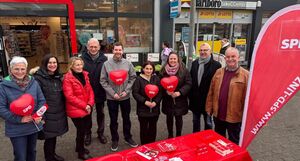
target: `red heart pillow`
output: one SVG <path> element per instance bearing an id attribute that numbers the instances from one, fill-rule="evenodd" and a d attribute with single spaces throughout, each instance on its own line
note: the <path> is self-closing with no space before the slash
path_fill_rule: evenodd
<path id="1" fill-rule="evenodd" d="M 164 88 L 165 89 L 170 92 L 174 92 L 178 84 L 178 78 L 175 76 L 171 76 L 169 77 L 165 77 L 161 79 L 161 84 Z"/>
<path id="2" fill-rule="evenodd" d="M 158 93 L 159 89 L 156 85 L 151 84 L 147 84 L 145 87 L 145 92 L 147 96 L 151 99 L 155 97 Z"/>
<path id="3" fill-rule="evenodd" d="M 27 94 L 24 94 L 17 99 L 12 102 L 11 101 L 10 108 L 11 112 L 12 112 L 17 115 L 24 116 L 32 114 L 32 113 L 34 109 L 34 97 L 33 99 L 32 95 L 25 93 Z"/>
<path id="4" fill-rule="evenodd" d="M 127 71 L 126 70 L 122 70 L 122 69 L 120 70 L 116 70 L 112 71 L 109 73 L 109 77 L 116 85 L 120 85 L 123 84 L 126 79 L 127 75 Z"/>

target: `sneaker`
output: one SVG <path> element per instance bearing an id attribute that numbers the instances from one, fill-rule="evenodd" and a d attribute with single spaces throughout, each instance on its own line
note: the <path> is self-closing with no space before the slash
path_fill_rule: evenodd
<path id="1" fill-rule="evenodd" d="M 113 141 L 111 146 L 111 150 L 115 152 L 116 151 L 118 150 L 118 142 L 117 141 Z"/>
<path id="2" fill-rule="evenodd" d="M 131 138 L 127 140 L 124 141 L 130 146 L 132 147 L 136 147 L 139 145 Z"/>

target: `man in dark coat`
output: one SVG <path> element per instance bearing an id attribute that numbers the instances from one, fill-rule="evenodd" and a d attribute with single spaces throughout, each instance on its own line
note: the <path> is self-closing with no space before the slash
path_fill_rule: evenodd
<path id="1" fill-rule="evenodd" d="M 105 91 L 101 85 L 100 82 L 100 75 L 103 64 L 107 59 L 107 57 L 103 54 L 105 53 L 100 52 L 100 45 L 98 40 L 94 38 L 92 38 L 88 41 L 87 45 L 87 49 L 88 51 L 82 54 L 82 58 L 84 62 L 84 70 L 89 72 L 89 76 L 90 82 L 94 92 L 95 98 L 95 105 L 97 114 L 97 118 L 98 130 L 97 128 L 98 137 L 99 141 L 103 144 L 107 144 L 107 140 L 104 134 L 104 113 L 103 109 L 104 107 L 104 103 L 106 99 L 106 95 Z M 86 132 L 85 141 L 85 145 L 90 145 L 91 143 L 91 137 L 92 119 L 90 118 L 89 126 L 89 130 Z"/>
<path id="2" fill-rule="evenodd" d="M 217 69 L 221 68 L 221 64 L 213 59 L 211 48 L 209 44 L 205 43 L 203 43 L 200 47 L 200 58 L 199 58 L 194 61 L 193 61 L 190 73 L 192 78 L 192 88 L 189 97 L 190 102 L 189 103 L 189 107 L 190 109 L 193 113 L 193 132 L 197 132 L 200 131 L 200 123 L 201 113 L 203 116 L 205 125 L 204 129 L 212 129 L 212 122 L 211 117 L 209 117 L 205 111 L 205 106 L 206 100 L 210 85 L 212 77 L 213 77 Z"/>

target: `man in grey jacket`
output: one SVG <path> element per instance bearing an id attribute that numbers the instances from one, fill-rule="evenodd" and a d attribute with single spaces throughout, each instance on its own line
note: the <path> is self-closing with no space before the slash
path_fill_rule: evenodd
<path id="1" fill-rule="evenodd" d="M 132 63 L 123 58 L 123 45 L 118 42 L 114 44 L 113 51 L 113 58 L 105 62 L 103 66 L 101 71 L 100 82 L 102 86 L 106 91 L 107 105 L 109 110 L 110 122 L 110 128 L 112 139 L 111 137 L 112 142 L 111 149 L 113 151 L 118 151 L 118 143 L 119 139 L 118 130 L 118 115 L 119 105 L 121 110 L 123 122 L 123 130 L 124 136 L 126 143 L 132 147 L 136 147 L 138 146 L 133 139 L 130 131 L 131 127 L 130 114 L 131 109 L 130 100 L 130 94 L 132 90 L 132 86 L 136 78 L 136 74 Z M 121 69 L 127 71 L 127 76 L 123 84 L 119 86 L 114 83 L 109 77 L 109 73 L 116 70 L 120 70 Z"/>

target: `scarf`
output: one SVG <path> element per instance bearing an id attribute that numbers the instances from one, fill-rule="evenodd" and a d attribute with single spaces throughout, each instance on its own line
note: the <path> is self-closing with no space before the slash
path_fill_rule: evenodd
<path id="1" fill-rule="evenodd" d="M 198 61 L 199 65 L 198 72 L 198 86 L 200 86 L 200 85 L 204 71 L 204 65 L 208 63 L 210 61 L 211 57 L 211 54 L 210 56 L 206 58 L 202 58 L 200 57 Z"/>
<path id="2" fill-rule="evenodd" d="M 93 55 L 88 52 L 89 55 L 94 62 L 99 56 L 99 52 L 95 55 Z"/>
<path id="3" fill-rule="evenodd" d="M 84 76 L 82 72 L 78 73 L 77 73 L 72 70 L 72 73 L 74 77 L 78 80 L 79 80 L 80 84 L 81 83 L 84 87 L 86 83 Z"/>
<path id="4" fill-rule="evenodd" d="M 25 75 L 25 77 L 21 80 L 16 78 L 14 75 L 10 74 L 10 77 L 12 80 L 14 82 L 23 90 L 27 87 L 30 81 L 30 79 L 29 75 Z"/>
<path id="5" fill-rule="evenodd" d="M 165 68 L 166 72 L 169 76 L 173 76 L 176 75 L 179 69 L 179 64 L 177 64 L 177 65 L 172 67 L 168 64 L 166 64 Z"/>

